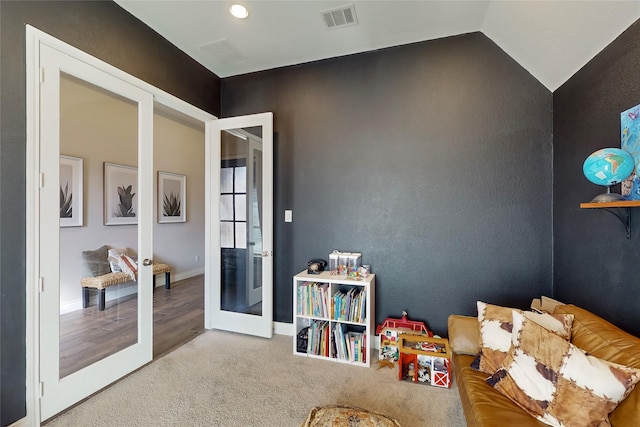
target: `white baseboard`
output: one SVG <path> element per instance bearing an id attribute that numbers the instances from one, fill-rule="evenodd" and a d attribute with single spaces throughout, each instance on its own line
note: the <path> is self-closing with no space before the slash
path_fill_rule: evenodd
<path id="1" fill-rule="evenodd" d="M 82 309 L 82 299 L 79 299 L 71 301 L 61 304 L 60 309 L 60 314 L 64 314 L 68 313 Z"/>
<path id="2" fill-rule="evenodd" d="M 171 282 L 183 280 L 199 275 L 204 274 L 204 267 L 201 268 L 177 273 L 171 273 Z M 156 287 L 160 286 L 160 285 L 164 286 L 164 279 L 165 279 L 164 275 L 157 275 L 156 278 Z M 163 280 L 158 280 L 161 278 Z"/>
<path id="3" fill-rule="evenodd" d="M 273 330 L 274 334 L 289 336 L 294 336 L 295 334 L 295 329 L 293 323 L 273 322 Z"/>
<path id="4" fill-rule="evenodd" d="M 107 288 L 106 293 L 106 301 L 110 301 L 130 295 L 134 294 L 136 291 L 136 285 L 132 284 L 125 284 L 112 288 Z M 175 274 L 171 274 L 170 280 L 173 282 L 187 279 L 204 273 L 204 268 L 200 268 L 192 270 L 180 272 Z M 68 313 L 82 309 L 82 298 L 66 302 L 61 304 L 60 309 L 60 314 Z M 155 287 L 161 287 L 165 285 L 165 274 L 156 275 Z"/>

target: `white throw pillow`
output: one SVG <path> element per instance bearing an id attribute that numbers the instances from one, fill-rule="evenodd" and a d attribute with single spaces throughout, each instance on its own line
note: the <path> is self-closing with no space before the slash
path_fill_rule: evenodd
<path id="1" fill-rule="evenodd" d="M 132 281 L 136 281 L 137 277 L 137 266 L 136 261 L 132 258 L 126 255 L 121 255 L 119 258 L 119 266 L 122 272 L 127 273 Z"/>
<path id="2" fill-rule="evenodd" d="M 118 272 L 122 271 L 120 267 L 120 256 L 128 254 L 126 248 L 110 248 L 108 251 L 108 259 L 110 266 L 112 272 Z"/>

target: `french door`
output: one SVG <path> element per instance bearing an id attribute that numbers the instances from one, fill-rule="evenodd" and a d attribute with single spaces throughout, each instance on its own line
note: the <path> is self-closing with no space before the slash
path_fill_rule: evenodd
<path id="1" fill-rule="evenodd" d="M 211 317 L 204 319 L 207 327 L 271 338 L 273 331 L 273 119 L 272 113 L 258 114 L 217 120 L 207 124 L 211 141 L 208 157 L 210 161 L 208 229 L 209 233 L 208 256 L 212 273 L 208 276 L 212 282 Z"/>
<path id="2" fill-rule="evenodd" d="M 152 360 L 152 283 L 153 165 L 153 95 L 89 64 L 41 43 L 38 57 L 41 74 L 39 89 L 39 187 L 36 249 L 39 284 L 39 335 L 40 421 L 45 420 Z M 136 279 L 108 287 L 104 295 L 96 288 L 81 289 L 81 279 L 111 272 L 105 245 L 127 248 L 127 253 L 139 259 Z M 82 315 L 69 322 L 68 314 L 61 311 L 62 296 L 77 295 L 78 303 L 82 297 L 84 307 L 76 311 Z"/>

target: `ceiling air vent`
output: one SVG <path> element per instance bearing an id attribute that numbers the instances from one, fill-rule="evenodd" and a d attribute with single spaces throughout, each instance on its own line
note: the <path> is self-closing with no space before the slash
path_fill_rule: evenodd
<path id="1" fill-rule="evenodd" d="M 326 26 L 331 29 L 344 27 L 358 25 L 355 9 L 354 5 L 348 5 L 339 8 L 323 11 L 321 12 Z"/>
<path id="2" fill-rule="evenodd" d="M 227 38 L 203 44 L 198 46 L 212 56 L 213 59 L 220 64 L 226 64 L 245 59 L 243 55 L 228 42 Z"/>

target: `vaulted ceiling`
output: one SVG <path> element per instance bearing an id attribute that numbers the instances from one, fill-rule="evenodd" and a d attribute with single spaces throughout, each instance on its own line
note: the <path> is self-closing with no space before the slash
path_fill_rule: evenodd
<path id="1" fill-rule="evenodd" d="M 121 6 L 218 76 L 225 77 L 416 42 L 479 31 L 485 34 L 550 90 L 555 90 L 640 17 L 640 1 L 423 1 L 251 1 L 175 0 L 171 1 L 149 0 L 114 0 Z M 339 25 L 328 28 L 322 12 L 352 6 L 354 10 L 354 25 Z M 246 20 L 231 17 L 229 9 L 233 3 L 241 3 L 250 11 Z M 334 19 L 343 16 L 334 13 Z"/>

